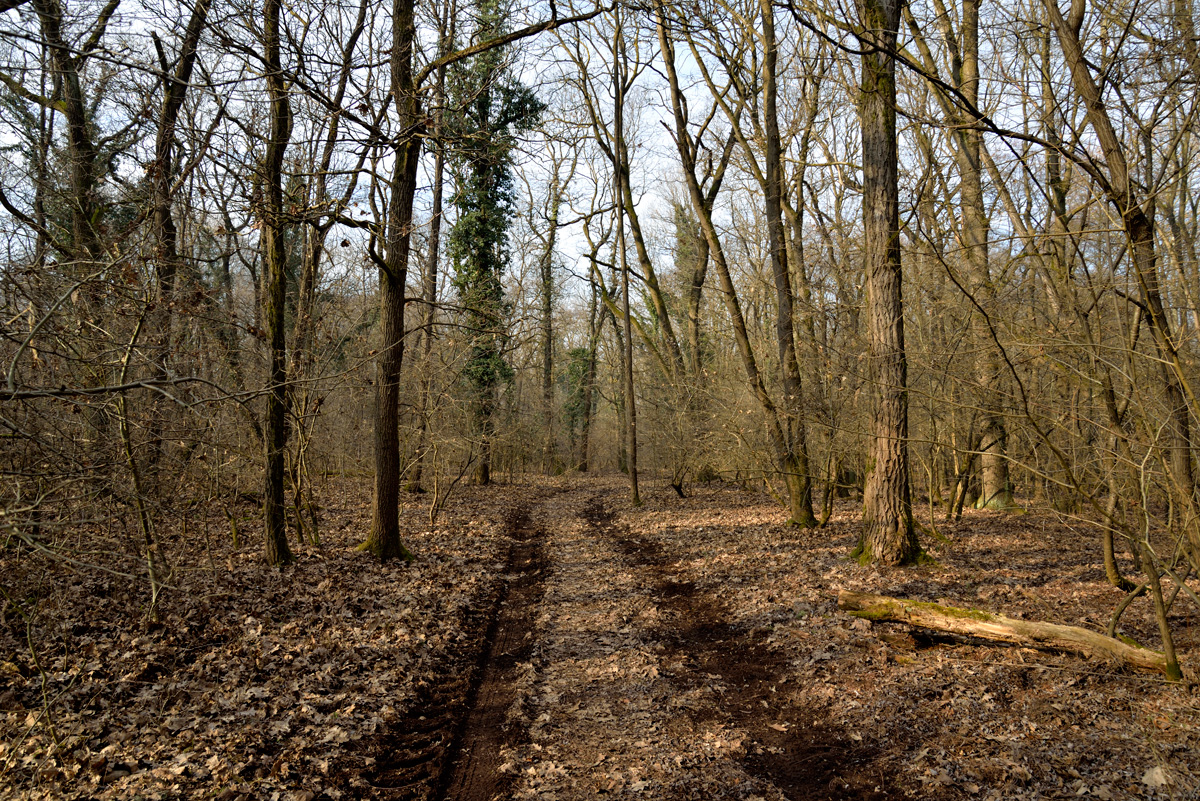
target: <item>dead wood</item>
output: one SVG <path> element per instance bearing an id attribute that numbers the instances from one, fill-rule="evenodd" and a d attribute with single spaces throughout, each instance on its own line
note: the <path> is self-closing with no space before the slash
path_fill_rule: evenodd
<path id="1" fill-rule="evenodd" d="M 860 618 L 901 622 L 917 627 L 992 640 L 1042 648 L 1053 648 L 1082 654 L 1089 657 L 1107 658 L 1138 669 L 1167 673 L 1167 666 L 1164 654 L 1080 627 L 1016 619 L 975 609 L 956 608 L 933 603 L 841 590 L 838 595 L 838 608 Z"/>

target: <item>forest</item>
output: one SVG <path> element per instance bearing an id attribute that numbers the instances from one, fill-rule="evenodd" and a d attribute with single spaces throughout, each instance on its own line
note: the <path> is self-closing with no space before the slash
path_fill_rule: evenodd
<path id="1" fill-rule="evenodd" d="M 909 0 L 0 0 L 0 711 L 0 797 L 30 799 L 735 799 L 1200 798 L 1200 442 L 1200 12 L 1187 0 Z"/>

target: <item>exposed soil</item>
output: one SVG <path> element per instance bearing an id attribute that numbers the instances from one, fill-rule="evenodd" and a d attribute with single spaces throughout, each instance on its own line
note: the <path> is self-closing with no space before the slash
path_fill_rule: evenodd
<path id="1" fill-rule="evenodd" d="M 224 511 L 163 534 L 177 567 L 155 623 L 148 623 L 136 556 L 111 566 L 136 579 L 122 582 L 105 572 L 0 550 L 0 571 L 11 599 L 0 628 L 0 797 L 20 798 L 384 799 L 589 801 L 600 798 L 727 801 L 823 799 L 1200 798 L 1200 705 L 1191 686 L 1058 652 L 1002 646 L 851 618 L 834 606 L 838 589 L 877 592 L 1101 629 L 1122 594 L 1105 583 L 1095 531 L 1048 516 L 973 512 L 924 541 L 938 564 L 900 570 L 863 567 L 846 558 L 858 536 L 857 510 L 848 504 L 819 532 L 788 529 L 785 514 L 768 497 L 725 486 L 698 487 L 681 500 L 667 484 L 647 486 L 645 507 L 629 509 L 621 477 L 539 479 L 457 494 L 435 528 L 414 508 L 404 516 L 416 564 L 381 566 L 354 548 L 366 530 L 368 491 L 351 481 L 328 487 L 321 547 L 298 548 L 299 562 L 281 574 L 258 562 L 253 508 L 246 506 L 240 545 L 219 537 Z M 1171 617 L 1185 671 L 1194 676 L 1200 649 L 1200 616 L 1181 593 Z M 1142 598 L 1122 618 L 1123 633 L 1155 646 L 1156 630 L 1149 599 Z"/>
<path id="2" fill-rule="evenodd" d="M 515 698 L 514 680 L 518 663 L 527 658 L 546 565 L 542 555 L 541 534 L 530 526 L 527 509 L 518 506 L 508 512 L 504 532 L 511 539 L 501 580 L 487 598 L 473 604 L 462 638 L 445 654 L 407 712 L 380 734 L 366 740 L 341 762 L 340 780 L 360 796 L 413 801 L 486 801 L 504 794 L 513 777 L 498 771 L 500 749 L 519 743 L 524 731 L 506 720 Z"/>
<path id="3" fill-rule="evenodd" d="M 658 636 L 667 658 L 680 660 L 672 679 L 685 691 L 716 680 L 723 688 L 711 707 L 689 710 L 693 720 L 723 719 L 749 733 L 742 764 L 749 774 L 795 799 L 862 799 L 870 801 L 891 797 L 898 792 L 875 762 L 877 754 L 851 740 L 845 732 L 820 723 L 816 715 L 784 687 L 791 668 L 786 653 L 767 647 L 765 630 L 730 625 L 730 613 L 721 600 L 699 590 L 694 582 L 679 579 L 671 570 L 673 560 L 653 541 L 638 538 L 593 502 L 585 513 L 598 532 L 614 539 L 633 564 L 647 570 L 665 619 Z"/>

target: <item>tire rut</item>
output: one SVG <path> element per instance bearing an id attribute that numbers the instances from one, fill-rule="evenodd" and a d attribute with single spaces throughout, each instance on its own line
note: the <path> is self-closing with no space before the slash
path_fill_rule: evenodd
<path id="1" fill-rule="evenodd" d="M 656 542 L 637 536 L 605 510 L 597 498 L 585 510 L 585 518 L 614 544 L 634 565 L 650 572 L 654 578 L 653 596 L 674 625 L 652 633 L 683 666 L 671 678 L 683 690 L 717 679 L 724 684 L 715 708 L 696 709 L 691 714 L 696 721 L 721 717 L 746 731 L 750 737 L 741 766 L 753 778 L 773 785 L 790 799 L 881 801 L 904 793 L 893 785 L 875 750 L 851 739 L 848 732 L 822 722 L 800 704 L 786 700 L 787 694 L 779 689 L 794 670 L 786 656 L 769 648 L 766 630 L 751 630 L 730 623 L 726 605 L 694 583 L 675 574 L 675 560 Z"/>
<path id="2" fill-rule="evenodd" d="M 508 711 L 516 698 L 515 682 L 519 665 L 528 658 L 533 646 L 532 632 L 542 595 L 546 566 L 542 546 L 543 534 L 534 528 L 524 506 L 510 511 L 505 522 L 510 541 L 503 577 L 489 597 L 481 600 L 463 626 L 467 636 L 440 660 L 434 671 L 439 680 L 421 692 L 406 713 L 383 734 L 363 744 L 367 755 L 376 759 L 374 768 L 363 773 L 373 797 L 399 801 L 488 801 L 504 793 L 512 779 L 499 771 L 501 750 L 522 743 L 526 732 L 506 726 Z"/>

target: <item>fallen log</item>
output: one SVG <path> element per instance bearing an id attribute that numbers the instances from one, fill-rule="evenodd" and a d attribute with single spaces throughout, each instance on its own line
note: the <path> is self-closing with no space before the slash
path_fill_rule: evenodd
<path id="1" fill-rule="evenodd" d="M 916 627 L 991 640 L 1029 646 L 1065 650 L 1091 657 L 1107 658 L 1138 669 L 1167 673 L 1166 659 L 1161 653 L 1083 628 L 1051 623 L 1015 619 L 979 610 L 950 607 L 933 603 L 841 590 L 838 596 L 838 608 L 857 617 L 873 620 L 902 622 Z"/>

